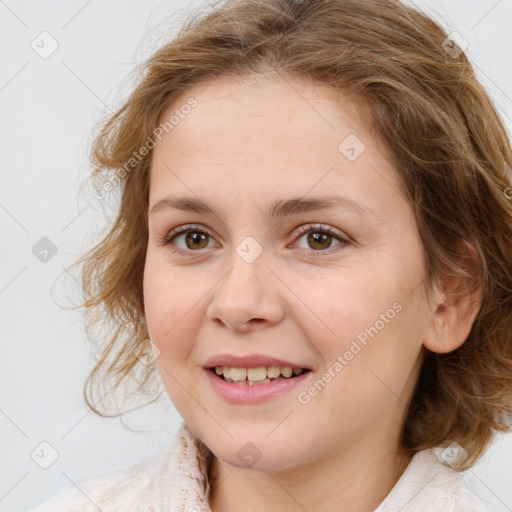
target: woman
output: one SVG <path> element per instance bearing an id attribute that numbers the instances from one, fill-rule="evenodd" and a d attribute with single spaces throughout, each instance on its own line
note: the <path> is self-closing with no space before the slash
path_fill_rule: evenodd
<path id="1" fill-rule="evenodd" d="M 486 452 L 494 432 L 508 429 L 512 404 L 512 290 L 511 147 L 504 126 L 461 48 L 432 20 L 395 0 L 231 1 L 192 22 L 148 60 L 142 80 L 123 107 L 106 122 L 92 149 L 98 198 L 118 184 L 123 194 L 116 222 L 105 238 L 83 260 L 83 287 L 93 293 L 83 304 L 96 323 L 113 319 L 119 327 L 111 337 L 86 384 L 88 405 L 100 415 L 95 403 L 102 383 L 136 383 L 138 395 L 151 394 L 156 375 L 184 421 L 171 444 L 159 455 L 132 468 L 87 479 L 36 508 L 34 512 L 65 510 L 223 511 L 244 510 L 456 511 L 487 510 L 485 503 L 466 487 L 459 472 L 471 467 Z"/>

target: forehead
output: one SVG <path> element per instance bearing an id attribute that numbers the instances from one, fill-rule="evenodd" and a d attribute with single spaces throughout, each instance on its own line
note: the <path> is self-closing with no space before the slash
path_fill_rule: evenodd
<path id="1" fill-rule="evenodd" d="M 264 149 L 259 158 L 272 158 L 282 154 L 293 146 L 293 153 L 286 156 L 293 158 L 307 158 L 313 144 L 319 153 L 337 156 L 339 143 L 344 134 L 351 132 L 359 133 L 360 138 L 369 138 L 362 125 L 356 103 L 347 97 L 341 97 L 337 91 L 325 84 L 310 83 L 303 79 L 250 75 L 244 78 L 219 77 L 211 82 L 197 86 L 184 94 L 163 112 L 161 123 L 166 120 L 192 97 L 197 101 L 197 105 L 186 115 L 180 117 L 179 123 L 172 129 L 172 137 L 168 137 L 168 143 L 173 146 L 173 154 L 208 152 L 210 158 L 216 154 L 223 155 L 228 147 L 232 159 L 243 156 L 246 151 L 257 146 Z"/>
<path id="2" fill-rule="evenodd" d="M 397 191 L 382 189 L 385 181 L 393 189 L 394 171 L 385 157 L 379 142 L 373 139 L 365 128 L 361 118 L 361 109 L 355 98 L 342 94 L 325 84 L 311 83 L 302 79 L 253 75 L 243 78 L 221 77 L 190 89 L 163 112 L 160 120 L 162 124 L 173 115 L 180 114 L 180 108 L 193 98 L 197 104 L 191 109 L 183 109 L 178 122 L 155 146 L 152 160 L 150 194 L 153 198 L 158 191 L 162 190 L 212 197 L 221 187 L 226 193 L 247 194 L 257 200 L 264 190 L 271 196 L 288 195 L 303 196 L 314 189 L 315 194 L 332 192 L 334 188 L 352 195 L 375 195 L 374 201 L 383 203 L 388 195 Z"/>

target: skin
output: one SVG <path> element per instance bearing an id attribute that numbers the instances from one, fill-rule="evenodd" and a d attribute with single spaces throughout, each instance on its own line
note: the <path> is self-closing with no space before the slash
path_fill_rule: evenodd
<path id="1" fill-rule="evenodd" d="M 465 341 L 477 311 L 466 299 L 453 300 L 436 288 L 429 303 L 422 285 L 425 275 L 421 241 L 413 211 L 400 190 L 394 167 L 385 157 L 384 147 L 364 128 L 356 100 L 344 95 L 339 98 L 330 87 L 295 79 L 257 75 L 238 79 L 220 77 L 208 85 L 197 86 L 162 114 L 165 120 L 193 95 L 199 104 L 156 144 L 152 156 L 149 209 L 168 194 L 199 197 L 214 207 L 215 215 L 163 209 L 149 214 L 149 235 L 144 277 L 145 312 L 150 338 L 160 351 L 156 364 L 167 393 L 186 423 L 216 456 L 210 471 L 210 508 L 215 512 L 270 510 L 302 511 L 306 510 L 370 512 L 378 506 L 394 486 L 412 458 L 398 446 L 400 431 L 418 375 L 422 347 L 439 352 L 452 351 Z M 207 359 L 219 353 L 268 355 L 313 368 L 302 386 L 261 404 L 228 404 L 211 388 L 203 366 Z M 322 197 L 335 192 L 363 203 L 376 214 L 368 217 L 337 207 L 271 219 L 263 214 L 270 203 L 278 199 Z M 298 400 L 298 392 L 305 391 L 347 351 L 358 334 L 374 324 L 397 302 L 402 308 L 311 400 L 306 405 Z M 178 235 L 172 243 L 186 254 L 177 254 L 160 242 L 176 227 L 190 223 L 209 234 L 203 242 Z M 350 134 L 356 134 L 366 149 L 352 162 L 337 147 Z M 315 245 L 307 236 L 318 232 L 317 226 L 299 236 L 297 229 L 310 223 L 331 227 L 341 242 L 335 236 Z M 263 251 L 249 264 L 235 250 L 250 235 Z M 246 467 L 236 454 L 249 441 L 261 452 L 261 458 L 254 467 Z"/>

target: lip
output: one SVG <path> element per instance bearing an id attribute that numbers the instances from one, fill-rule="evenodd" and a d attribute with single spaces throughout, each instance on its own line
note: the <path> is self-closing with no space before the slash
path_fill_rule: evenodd
<path id="1" fill-rule="evenodd" d="M 299 368 L 307 370 L 312 370 L 307 366 L 259 354 L 257 354 L 242 356 L 237 356 L 230 354 L 219 354 L 207 360 L 204 365 L 205 369 L 209 369 L 216 366 L 225 366 L 243 368 L 251 368 L 277 366 L 282 367 Z"/>
<path id="2" fill-rule="evenodd" d="M 308 371 L 297 376 L 286 379 L 280 379 L 269 383 L 250 385 L 228 383 L 218 376 L 209 368 L 204 369 L 207 378 L 214 391 L 222 398 L 226 401 L 237 404 L 255 404 L 270 400 L 277 396 L 291 390 L 305 381 L 314 372 Z"/>

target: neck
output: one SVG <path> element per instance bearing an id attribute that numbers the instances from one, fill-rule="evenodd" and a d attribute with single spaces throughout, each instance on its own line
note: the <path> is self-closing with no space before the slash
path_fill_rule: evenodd
<path id="1" fill-rule="evenodd" d="M 235 467 L 223 462 L 216 457 L 212 461 L 208 476 L 211 488 L 209 502 L 212 512 L 254 512 L 266 509 L 278 511 L 295 512 L 322 510 L 322 512 L 337 512 L 341 509 L 347 512 L 373 512 L 387 496 L 407 467 L 412 458 L 412 454 L 396 449 L 392 452 L 381 450 L 363 449 L 359 446 L 357 450 L 338 452 L 305 464 L 273 472 Z"/>

